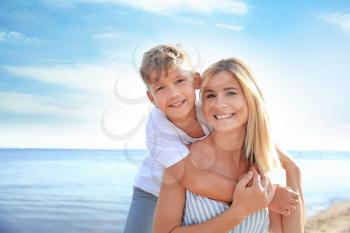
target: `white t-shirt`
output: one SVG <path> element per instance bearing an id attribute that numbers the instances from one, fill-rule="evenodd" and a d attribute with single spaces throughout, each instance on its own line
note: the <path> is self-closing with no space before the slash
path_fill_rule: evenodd
<path id="1" fill-rule="evenodd" d="M 164 113 L 163 113 L 158 109 L 154 107 L 149 116 L 146 126 L 146 144 L 148 151 L 148 155 L 144 160 L 137 174 L 134 182 L 134 186 L 139 188 L 158 197 L 160 189 L 164 167 L 168 168 L 185 158 L 190 153 L 186 145 L 190 144 L 196 141 L 204 139 L 210 133 L 210 129 L 202 113 L 199 105 L 196 105 L 197 118 L 206 136 L 199 138 L 193 138 L 170 122 Z"/>

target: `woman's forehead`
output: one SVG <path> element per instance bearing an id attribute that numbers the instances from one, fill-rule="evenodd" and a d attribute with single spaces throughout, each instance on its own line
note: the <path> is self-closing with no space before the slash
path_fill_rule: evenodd
<path id="1" fill-rule="evenodd" d="M 210 77 L 207 77 L 206 80 L 204 80 L 202 88 L 204 88 L 204 90 L 212 90 L 214 91 L 224 89 L 231 87 L 237 89 L 241 89 L 241 87 L 238 81 L 234 75 L 230 72 L 226 71 L 222 71 Z"/>

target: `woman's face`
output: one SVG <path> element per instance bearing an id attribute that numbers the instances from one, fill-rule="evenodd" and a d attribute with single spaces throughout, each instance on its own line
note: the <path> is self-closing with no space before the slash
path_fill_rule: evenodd
<path id="1" fill-rule="evenodd" d="M 218 132 L 230 132 L 236 130 L 240 130 L 245 127 L 248 120 L 248 108 L 246 100 L 240 85 L 230 72 L 226 71 L 223 71 L 211 77 L 208 77 L 209 79 L 204 85 L 202 101 L 202 110 L 209 124 Z"/>

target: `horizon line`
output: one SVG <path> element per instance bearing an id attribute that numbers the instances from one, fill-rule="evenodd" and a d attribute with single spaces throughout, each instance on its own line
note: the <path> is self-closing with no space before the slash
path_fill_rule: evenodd
<path id="1" fill-rule="evenodd" d="M 145 148 L 131 148 L 127 149 L 123 148 L 97 148 L 69 147 L 1 147 L 0 145 L 0 150 L 117 150 L 142 150 L 147 151 L 147 149 Z M 289 152 L 291 151 L 294 152 L 318 152 L 322 153 L 327 152 L 348 153 L 350 153 L 350 150 L 329 150 L 311 149 L 284 149 Z"/>

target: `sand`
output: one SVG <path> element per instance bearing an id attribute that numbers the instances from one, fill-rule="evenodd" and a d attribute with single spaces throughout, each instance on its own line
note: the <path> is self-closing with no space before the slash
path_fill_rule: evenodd
<path id="1" fill-rule="evenodd" d="M 305 233 L 350 233 L 350 201 L 343 201 L 333 205 L 329 208 L 315 215 L 310 217 L 306 219 Z"/>

